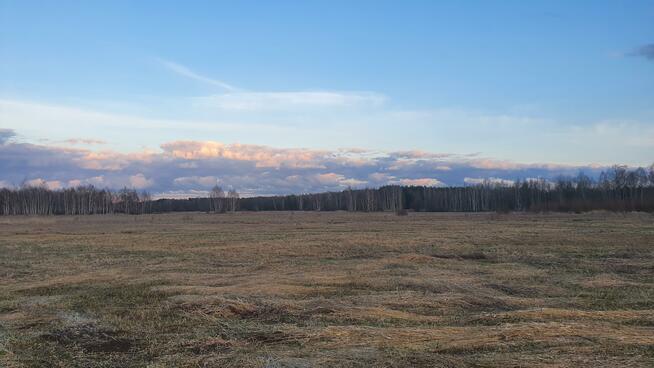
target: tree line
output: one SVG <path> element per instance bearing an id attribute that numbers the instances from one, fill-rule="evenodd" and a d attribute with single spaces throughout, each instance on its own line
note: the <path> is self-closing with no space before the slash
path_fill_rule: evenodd
<path id="1" fill-rule="evenodd" d="M 6 188 L 0 189 L 0 215 L 80 215 L 120 213 L 131 214 L 141 214 L 151 212 L 153 202 L 147 192 L 139 193 L 135 190 L 126 188 L 119 191 L 112 191 L 108 189 L 99 189 L 92 186 L 84 186 L 55 190 L 51 190 L 43 186 L 23 186 L 17 189 L 10 189 Z"/>
<path id="2" fill-rule="evenodd" d="M 349 189 L 338 192 L 241 198 L 235 190 L 225 191 L 218 186 L 214 187 L 207 198 L 171 199 L 152 200 L 148 193 L 126 188 L 116 191 L 89 186 L 52 190 L 42 187 L 25 186 L 15 189 L 0 189 L 0 215 L 60 215 L 110 214 L 114 213 L 135 214 L 192 211 L 212 212 L 257 211 L 361 211 L 366 212 L 389 211 L 400 212 L 408 210 L 429 212 L 544 211 L 571 211 L 580 212 L 594 210 L 627 211 L 643 211 L 654 212 L 654 164 L 647 169 L 639 168 L 631 170 L 624 166 L 615 166 L 601 173 L 596 181 L 582 172 L 574 177 L 560 177 L 553 181 L 534 179 L 517 181 L 510 185 L 486 181 L 476 185 L 455 187 L 402 186 L 393 185 L 385 186 L 375 189 Z"/>
<path id="3" fill-rule="evenodd" d="M 169 200 L 153 200 L 150 194 L 146 191 L 138 192 L 134 189 L 124 188 L 118 191 L 114 191 L 107 189 L 99 189 L 89 185 L 55 190 L 51 190 L 44 186 L 36 186 L 24 185 L 15 189 L 4 188 L 0 190 L 0 215 L 80 215 L 103 214 L 141 214 L 180 211 L 194 211 L 221 212 L 236 211 L 238 207 L 239 194 L 233 189 L 225 193 L 220 187 L 213 188 L 209 198 L 198 198 L 174 201 L 173 205 Z"/>

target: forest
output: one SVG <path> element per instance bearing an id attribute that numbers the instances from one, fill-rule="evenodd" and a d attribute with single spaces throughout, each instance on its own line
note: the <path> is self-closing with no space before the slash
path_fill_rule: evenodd
<path id="1" fill-rule="evenodd" d="M 596 180 L 580 172 L 576 177 L 560 177 L 553 181 L 542 179 L 517 180 L 511 185 L 486 181 L 477 185 L 454 187 L 401 186 L 391 185 L 373 189 L 348 189 L 336 192 L 240 198 L 235 190 L 224 191 L 218 186 L 214 187 L 207 198 L 169 199 L 152 199 L 149 193 L 127 188 L 117 191 L 89 186 L 51 190 L 44 187 L 24 186 L 13 189 L 6 188 L 0 189 L 0 215 L 76 215 L 121 213 L 126 214 L 140 214 L 193 211 L 221 213 L 239 211 L 349 211 L 371 212 L 386 211 L 402 214 L 408 211 L 439 212 L 503 212 L 520 211 L 543 212 L 549 211 L 582 212 L 594 210 L 654 212 L 654 164 L 648 168 L 629 169 L 625 166 L 616 166 L 602 172 Z"/>

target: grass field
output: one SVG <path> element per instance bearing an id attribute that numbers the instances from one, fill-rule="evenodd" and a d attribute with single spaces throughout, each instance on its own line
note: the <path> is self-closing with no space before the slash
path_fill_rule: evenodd
<path id="1" fill-rule="evenodd" d="M 66 217 L 0 217 L 0 367 L 516 367 L 654 367 L 654 216 L 646 214 L 412 214 L 400 217 L 383 213 L 287 213 L 185 214 Z"/>

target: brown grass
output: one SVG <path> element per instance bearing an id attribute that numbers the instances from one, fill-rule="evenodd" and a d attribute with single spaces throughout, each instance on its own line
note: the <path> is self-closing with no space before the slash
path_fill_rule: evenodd
<path id="1" fill-rule="evenodd" d="M 470 367 L 654 367 L 654 216 L 643 214 L 432 214 L 292 213 L 186 214 L 30 218 L 0 217 L 0 366 L 21 367 Z"/>

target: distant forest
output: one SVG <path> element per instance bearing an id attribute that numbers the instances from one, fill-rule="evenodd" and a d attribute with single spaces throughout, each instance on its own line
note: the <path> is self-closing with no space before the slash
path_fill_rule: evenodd
<path id="1" fill-rule="evenodd" d="M 561 177 L 554 181 L 535 179 L 517 181 L 511 185 L 487 181 L 477 185 L 457 187 L 386 186 L 375 189 L 348 189 L 340 192 L 240 198 L 236 191 L 231 190 L 226 193 L 219 187 L 214 187 L 207 198 L 172 199 L 152 200 L 148 193 L 126 188 L 118 191 L 99 189 L 89 186 L 52 190 L 42 187 L 25 186 L 14 189 L 0 189 L 0 215 L 75 215 L 120 213 L 127 214 L 141 214 L 188 211 L 217 212 L 250 211 L 360 211 L 365 212 L 388 211 L 403 214 L 408 210 L 431 212 L 471 212 L 548 211 L 581 212 L 593 210 L 626 211 L 643 211 L 654 212 L 654 164 L 647 169 L 639 168 L 631 170 L 624 166 L 615 166 L 604 172 L 595 180 L 581 173 L 574 177 Z"/>

